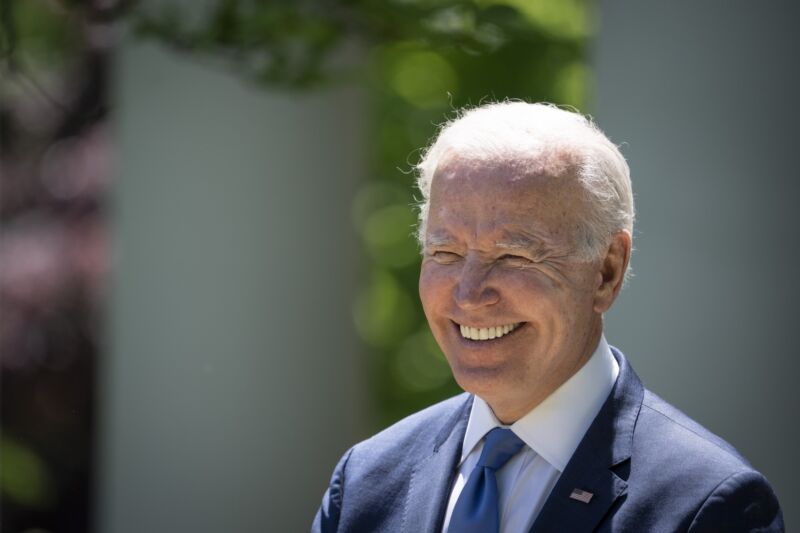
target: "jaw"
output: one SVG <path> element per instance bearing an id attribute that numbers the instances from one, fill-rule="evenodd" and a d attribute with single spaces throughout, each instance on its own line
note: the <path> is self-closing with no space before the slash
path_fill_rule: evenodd
<path id="1" fill-rule="evenodd" d="M 544 344 L 543 333 L 531 322 L 522 322 L 510 332 L 496 339 L 474 340 L 463 337 L 459 324 L 448 319 L 439 326 L 439 343 L 444 352 L 456 381 L 462 389 L 480 397 L 488 403 L 498 418 L 505 423 L 510 423 L 523 416 L 543 401 L 584 365 L 593 352 L 599 337 L 589 330 L 574 347 L 570 341 L 563 345 Z"/>
<path id="2" fill-rule="evenodd" d="M 465 390 L 485 398 L 493 391 L 507 391 L 525 387 L 523 383 L 527 365 L 526 354 L 530 352 L 532 342 L 530 335 L 533 328 L 529 322 L 516 322 L 514 328 L 499 337 L 493 339 L 477 340 L 466 338 L 462 333 L 462 325 L 448 319 L 439 329 L 439 343 L 449 363 L 454 376 L 459 385 Z"/>
<path id="3" fill-rule="evenodd" d="M 495 415 L 502 423 L 510 425 L 525 415 L 546 399 L 552 391 L 548 390 L 539 383 L 532 383 L 525 379 L 524 373 L 512 364 L 501 364 L 494 366 L 479 366 L 465 365 L 458 362 L 451 362 L 451 367 L 455 380 L 463 390 L 481 398 L 489 405 Z"/>

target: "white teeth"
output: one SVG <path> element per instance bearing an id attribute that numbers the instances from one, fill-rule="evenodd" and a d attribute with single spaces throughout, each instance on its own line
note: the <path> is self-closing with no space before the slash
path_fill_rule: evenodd
<path id="1" fill-rule="evenodd" d="M 509 333 L 518 327 L 519 323 L 510 324 L 485 328 L 477 328 L 460 325 L 460 332 L 464 338 L 472 340 L 489 340 L 501 337 Z"/>

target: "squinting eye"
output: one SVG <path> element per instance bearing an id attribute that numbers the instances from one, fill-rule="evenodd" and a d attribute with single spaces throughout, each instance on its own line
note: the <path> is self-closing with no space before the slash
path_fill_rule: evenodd
<path id="1" fill-rule="evenodd" d="M 525 257 L 517 255 L 506 254 L 502 256 L 501 255 L 500 260 L 510 263 L 515 264 L 529 264 L 533 262 Z"/>
<path id="2" fill-rule="evenodd" d="M 442 251 L 434 251 L 431 255 L 437 262 L 448 263 L 456 261 L 462 258 L 456 253 L 452 252 Z"/>

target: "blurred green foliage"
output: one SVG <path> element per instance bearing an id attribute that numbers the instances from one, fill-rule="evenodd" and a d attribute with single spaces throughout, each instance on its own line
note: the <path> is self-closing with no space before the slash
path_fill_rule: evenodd
<path id="1" fill-rule="evenodd" d="M 13 12 L 10 1 L 5 7 L 2 19 L 4 23 L 0 29 L 3 57 L 13 52 L 14 58 L 29 63 L 34 67 L 47 66 L 59 66 L 74 58 L 78 46 L 79 30 L 71 12 L 65 9 L 57 10 L 43 2 L 42 1 L 13 2 Z"/>
<path id="2" fill-rule="evenodd" d="M 220 0 L 203 16 L 167 2 L 154 12 L 139 10 L 134 18 L 140 35 L 154 36 L 183 50 L 226 57 L 249 78 L 273 87 L 308 88 L 344 80 L 357 81 L 370 87 L 370 179 L 363 183 L 352 205 L 353 219 L 368 259 L 353 310 L 355 325 L 369 352 L 371 396 L 374 400 L 375 427 L 383 427 L 401 417 L 459 391 L 424 319 L 417 293 L 419 251 L 414 238 L 416 221 L 413 166 L 441 124 L 459 108 L 491 100 L 514 98 L 584 107 L 587 85 L 586 46 L 593 29 L 590 0 L 300 0 L 296 1 Z"/>
<path id="3" fill-rule="evenodd" d="M 471 56 L 488 55 L 497 59 L 509 57 L 502 50 L 525 44 L 537 46 L 529 49 L 527 54 L 558 53 L 554 48 L 581 46 L 591 30 L 587 0 L 212 0 L 198 4 L 177 1 L 141 2 L 131 11 L 130 18 L 139 35 L 156 38 L 183 51 L 225 57 L 249 78 L 274 86 L 307 87 L 360 75 L 364 72 L 353 63 L 352 48 L 401 47 L 385 57 L 394 57 L 391 84 L 410 104 L 428 109 L 436 108 L 441 96 L 458 84 L 459 67 L 469 68 L 454 56 L 444 58 L 440 53 L 453 50 Z M 562 58 L 550 57 L 549 66 L 560 67 Z M 508 67 L 526 70 L 528 63 Z M 423 76 L 426 84 L 413 84 Z M 402 51 L 403 46 L 411 46 L 411 50 Z"/>
<path id="4" fill-rule="evenodd" d="M 361 185 L 352 206 L 353 222 L 360 235 L 368 262 L 353 310 L 355 327 L 368 348 L 376 427 L 383 425 L 459 391 L 424 319 L 417 294 L 419 253 L 414 237 L 416 218 L 413 167 L 438 127 L 460 107 L 509 98 L 550 102 L 584 108 L 589 80 L 586 64 L 586 47 L 593 30 L 591 0 L 216 0 L 197 5 L 190 2 L 142 2 L 124 12 L 139 35 L 156 39 L 191 54 L 224 58 L 246 77 L 269 86 L 294 90 L 350 80 L 370 87 L 370 178 Z M 69 32 L 54 30 L 45 33 L 52 42 L 42 49 L 56 50 L 69 44 Z M 24 24 L 26 8 L 20 8 L 20 24 Z"/>
<path id="5" fill-rule="evenodd" d="M 460 391 L 451 376 L 448 365 L 430 333 L 416 293 L 420 255 L 415 239 L 417 194 L 413 169 L 436 132 L 438 125 L 455 116 L 457 109 L 485 102 L 512 98 L 585 107 L 588 81 L 586 46 L 592 30 L 590 3 L 581 0 L 565 1 L 513 0 L 503 1 L 477 0 L 473 2 L 453 2 L 417 24 L 451 29 L 461 35 L 474 31 L 481 34 L 481 47 L 472 46 L 476 39 L 460 40 L 409 38 L 378 44 L 370 49 L 371 139 L 371 177 L 361 188 L 353 204 L 354 221 L 361 234 L 369 264 L 354 310 L 355 322 L 371 356 L 371 392 L 376 404 L 376 427 L 382 427 L 406 415 Z"/>
<path id="6" fill-rule="evenodd" d="M 0 440 L 0 487 L 3 499 L 8 498 L 16 504 L 28 507 L 38 508 L 47 506 L 54 497 L 54 485 L 46 466 L 39 456 L 22 444 L 4 435 Z"/>
<path id="7" fill-rule="evenodd" d="M 170 3 L 151 13 L 140 9 L 133 18 L 141 35 L 154 36 L 183 50 L 226 57 L 248 78 L 267 85 L 293 89 L 314 87 L 343 80 L 356 81 L 370 87 L 370 178 L 362 184 L 353 203 L 353 222 L 360 236 L 367 260 L 353 310 L 354 325 L 368 349 L 370 385 L 376 429 L 459 391 L 425 321 L 417 293 L 420 254 L 414 237 L 416 221 L 413 167 L 440 124 L 462 107 L 509 98 L 567 104 L 583 109 L 587 85 L 586 46 L 592 30 L 589 0 L 312 0 L 288 1 L 220 0 L 203 17 Z"/>

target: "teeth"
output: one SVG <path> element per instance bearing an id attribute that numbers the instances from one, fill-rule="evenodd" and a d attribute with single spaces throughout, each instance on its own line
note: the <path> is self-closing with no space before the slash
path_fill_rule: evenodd
<path id="1" fill-rule="evenodd" d="M 486 328 L 477 328 L 460 325 L 460 332 L 464 338 L 472 340 L 489 340 L 499 338 L 509 333 L 518 327 L 519 323 L 511 324 Z"/>

